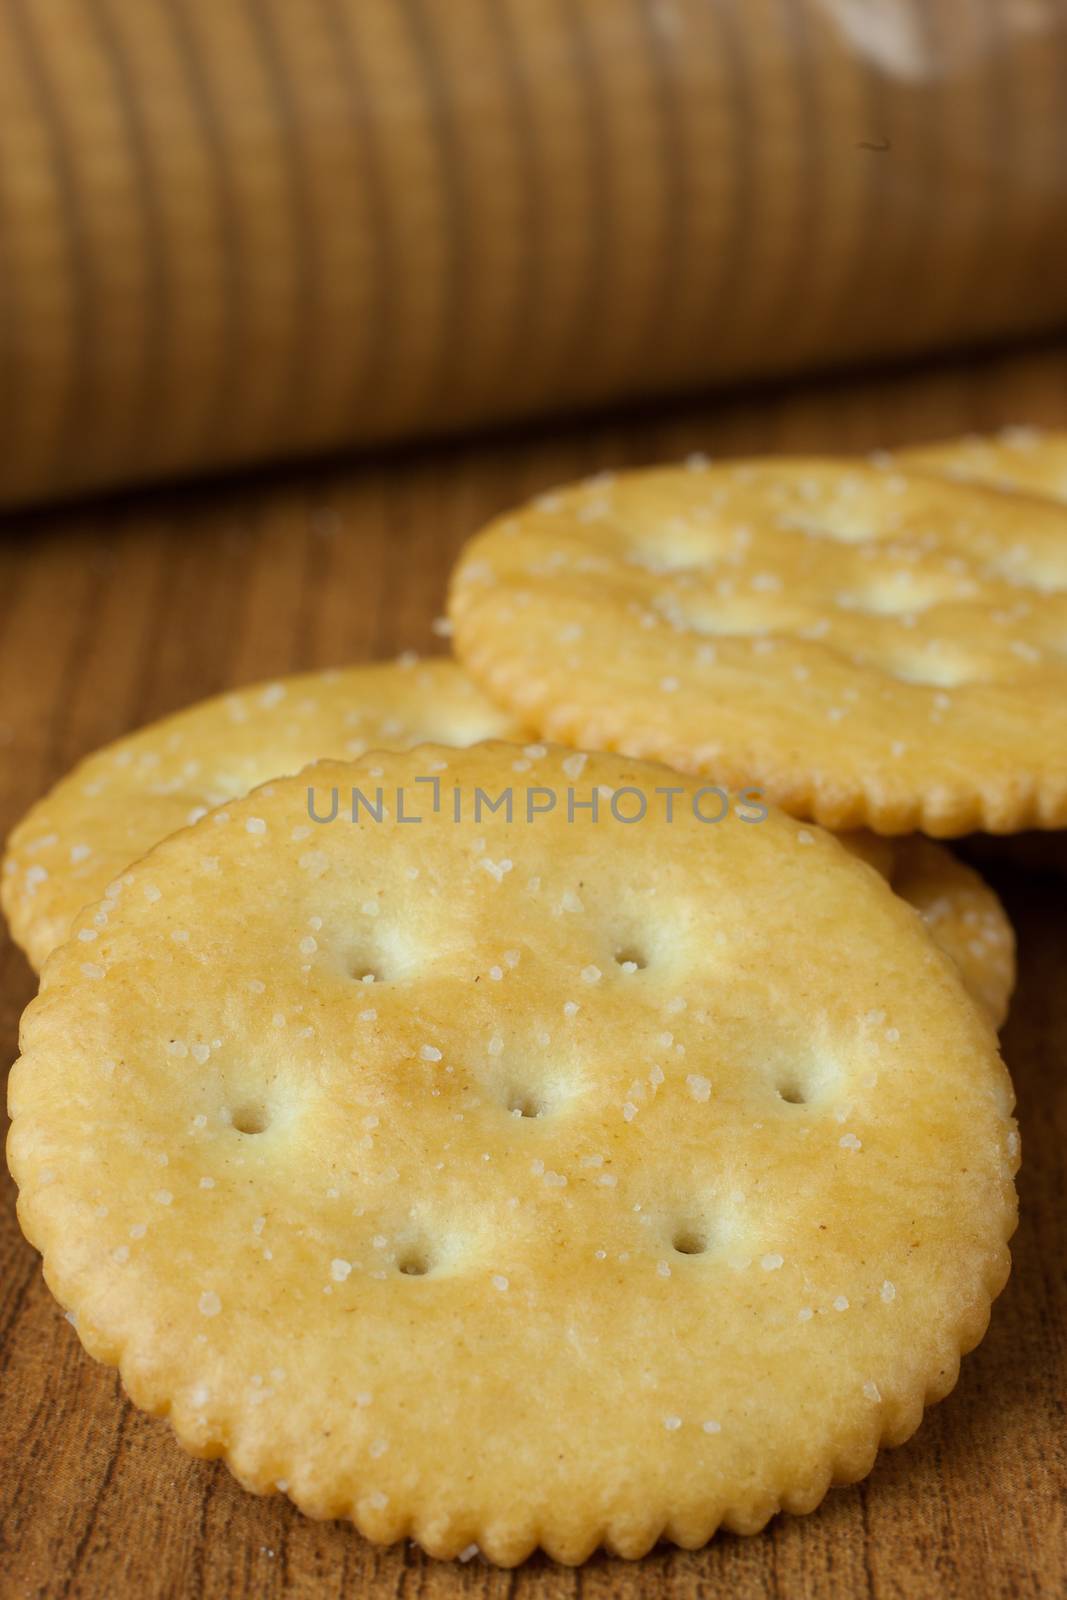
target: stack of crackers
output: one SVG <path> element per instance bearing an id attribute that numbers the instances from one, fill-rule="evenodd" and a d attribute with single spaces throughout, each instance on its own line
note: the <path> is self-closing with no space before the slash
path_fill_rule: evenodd
<path id="1" fill-rule="evenodd" d="M 462 553 L 449 596 L 457 660 L 412 660 L 289 679 L 200 704 L 90 757 L 33 809 L 9 840 L 2 895 L 11 930 L 42 975 L 11 1077 L 9 1154 L 23 1227 L 84 1345 L 196 1454 L 224 1457 L 248 1489 L 287 1494 L 313 1517 L 349 1517 L 373 1540 L 413 1537 L 430 1553 L 517 1563 L 536 1547 L 575 1563 L 600 1546 L 636 1558 L 662 1538 L 697 1547 L 720 1526 L 754 1533 L 778 1510 L 811 1511 L 832 1483 L 857 1479 L 951 1387 L 1008 1274 L 1019 1144 L 996 1036 L 1014 983 L 1013 934 L 995 894 L 938 839 L 1057 830 L 1067 819 L 1067 442 L 1016 433 L 873 461 L 767 459 L 606 476 L 544 496 L 492 524 Z"/>

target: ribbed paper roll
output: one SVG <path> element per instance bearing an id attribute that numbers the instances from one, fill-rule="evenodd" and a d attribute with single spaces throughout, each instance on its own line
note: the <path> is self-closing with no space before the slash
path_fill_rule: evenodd
<path id="1" fill-rule="evenodd" d="M 1062 0 L 54 0 L 0 0 L 0 498 L 9 503 L 97 486 L 358 444 L 1050 326 L 1067 318 L 1067 8 Z"/>

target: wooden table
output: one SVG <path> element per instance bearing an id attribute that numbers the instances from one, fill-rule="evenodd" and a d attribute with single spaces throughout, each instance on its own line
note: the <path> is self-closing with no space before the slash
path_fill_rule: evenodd
<path id="1" fill-rule="evenodd" d="M 1024 1151 L 1015 1269 L 983 1346 L 965 1362 L 961 1384 L 906 1447 L 883 1456 L 867 1483 L 833 1493 L 815 1516 L 779 1519 L 758 1538 L 721 1537 L 699 1554 L 661 1549 L 634 1567 L 602 1557 L 573 1572 L 537 1558 L 515 1572 L 433 1563 L 411 1546 L 378 1551 L 343 1524 L 313 1524 L 280 1499 L 261 1500 L 241 1492 L 224 1467 L 187 1459 L 162 1423 L 142 1417 L 124 1398 L 116 1374 L 89 1361 L 43 1284 L 36 1256 L 19 1234 L 7 1175 L 0 1210 L 0 1597 L 154 1597 L 399 1596 L 586 1597 L 811 1597 L 1056 1596 L 1067 1591 L 1067 1069 L 1067 944 L 1063 884 L 1002 874 L 997 878 L 1020 932 L 1023 975 L 1003 1043 L 1018 1088 Z M 226 686 L 300 669 L 442 645 L 435 631 L 445 577 L 461 541 L 494 511 L 551 483 L 597 468 L 708 451 L 861 448 L 1014 421 L 1067 423 L 1067 349 L 858 382 L 836 382 L 583 427 L 426 450 L 371 463 L 300 471 L 247 483 L 14 518 L 0 536 L 0 831 L 84 752 L 142 722 Z M 22 958 L 5 938 L 0 944 L 0 1055 L 14 1057 L 18 1017 L 35 985 Z"/>

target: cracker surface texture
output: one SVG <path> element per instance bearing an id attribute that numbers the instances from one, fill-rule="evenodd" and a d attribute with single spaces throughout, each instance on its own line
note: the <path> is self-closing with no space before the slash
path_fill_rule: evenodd
<path id="1" fill-rule="evenodd" d="M 0 879 L 0 899 L 14 937 L 39 971 L 50 951 L 67 937 L 76 912 L 102 897 L 110 884 L 159 840 L 196 820 L 204 811 L 321 758 L 351 759 L 377 747 L 396 748 L 427 740 L 459 745 L 518 733 L 511 719 L 488 702 L 453 661 L 408 659 L 294 676 L 222 694 L 154 723 L 88 757 L 29 812 L 10 837 Z"/>
<path id="2" fill-rule="evenodd" d="M 1035 496 L 1010 496 L 940 478 L 844 460 L 777 458 L 604 476 L 545 496 L 495 523 L 467 547 L 452 581 L 451 606 L 458 655 L 493 697 L 549 738 L 660 759 L 734 787 L 757 786 L 784 808 L 838 830 L 866 826 L 885 834 L 919 831 L 936 836 L 1060 827 L 1067 819 L 1067 507 Z"/>
<path id="3" fill-rule="evenodd" d="M 169 1420 L 188 1449 L 225 1458 L 247 1488 L 284 1491 L 313 1516 L 347 1516 L 376 1541 L 413 1536 L 433 1555 L 454 1556 L 475 1545 L 494 1562 L 517 1563 L 537 1545 L 575 1563 L 599 1545 L 635 1558 L 660 1538 L 698 1547 L 721 1525 L 751 1533 L 779 1509 L 810 1511 L 833 1481 L 862 1477 L 881 1443 L 901 1442 L 955 1382 L 960 1355 L 977 1343 L 1008 1270 L 1018 1146 L 1010 1088 L 990 1024 L 910 908 L 832 836 L 774 811 L 758 824 L 722 809 L 700 781 L 624 757 L 492 744 L 461 751 L 435 746 L 317 767 L 230 804 L 153 849 L 48 961 L 11 1078 L 9 1154 L 23 1226 L 89 1352 L 119 1367 L 134 1401 Z M 475 805 L 512 787 L 514 814 Z"/>
<path id="4" fill-rule="evenodd" d="M 899 451 L 894 455 L 898 465 L 907 470 L 928 471 L 963 481 L 981 484 L 1002 490 L 1044 495 L 1067 502 L 1067 432 L 1015 426 L 992 435 L 967 435 Z"/>
<path id="5" fill-rule="evenodd" d="M 491 737 L 514 737 L 514 721 L 488 701 L 459 668 L 447 659 L 403 660 L 279 679 L 209 699 L 137 731 L 85 759 L 27 814 L 11 835 L 0 878 L 0 895 L 14 936 L 39 971 L 51 950 L 67 937 L 77 911 L 101 898 L 126 868 L 167 835 L 193 823 L 208 809 L 320 758 L 357 756 L 370 748 L 401 748 L 430 739 L 461 746 Z M 998 1026 L 1005 1018 L 1014 982 L 1013 932 L 995 896 L 947 855 L 927 856 L 921 874 L 904 870 L 910 841 L 902 840 L 895 852 L 862 832 L 853 836 L 854 847 L 889 877 L 906 884 L 911 901 L 924 913 L 935 894 L 940 908 L 930 930 L 960 965 L 970 989 L 986 1004 Z"/>
<path id="6" fill-rule="evenodd" d="M 865 830 L 840 836 L 844 844 L 882 874 L 897 894 L 917 910 L 934 941 L 953 958 L 970 993 L 984 1006 L 996 1028 L 1005 1023 L 1016 979 L 1016 955 L 1014 929 L 998 896 L 975 869 L 958 859 L 949 849 L 918 834 L 890 840 Z M 1064 837 L 1059 834 L 1017 835 L 994 843 L 1003 846 L 1025 838 L 1049 842 Z"/>

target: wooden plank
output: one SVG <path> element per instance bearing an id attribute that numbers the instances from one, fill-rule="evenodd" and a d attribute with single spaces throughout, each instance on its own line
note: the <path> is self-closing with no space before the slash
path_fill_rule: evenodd
<path id="1" fill-rule="evenodd" d="M 866 1484 L 835 1492 L 812 1518 L 781 1518 L 755 1540 L 724 1536 L 700 1553 L 659 1550 L 635 1567 L 600 1557 L 575 1574 L 537 1558 L 513 1574 L 433 1563 L 409 1546 L 378 1552 L 345 1525 L 311 1523 L 286 1503 L 247 1496 L 221 1466 L 188 1460 L 163 1424 L 143 1417 L 126 1402 L 115 1374 L 91 1363 L 48 1293 L 15 1221 L 13 1187 L 5 1175 L 0 1204 L 0 1595 L 49 1599 L 210 1595 L 215 1600 L 358 1596 L 432 1600 L 458 1595 L 514 1600 L 699 1600 L 714 1595 L 908 1600 L 923 1595 L 1049 1596 L 1067 1587 L 1067 1218 L 1065 1214 L 1067 1002 L 1062 887 L 1005 874 L 1000 881 L 1021 936 L 1022 982 L 1004 1044 L 1018 1089 L 1025 1150 L 1015 1271 L 983 1346 L 965 1363 L 959 1388 L 904 1449 L 885 1455 Z M 690 450 L 858 449 L 1010 421 L 1067 423 L 1067 352 L 979 360 L 941 371 L 756 394 L 594 425 L 402 454 L 375 461 L 15 520 L 0 533 L 0 829 L 82 753 L 143 720 L 246 679 L 417 648 L 441 648 L 433 627 L 454 553 L 479 522 L 520 496 L 595 467 L 673 458 Z M 0 1054 L 14 1057 L 18 1015 L 34 991 L 30 971 L 5 938 L 0 944 Z"/>

